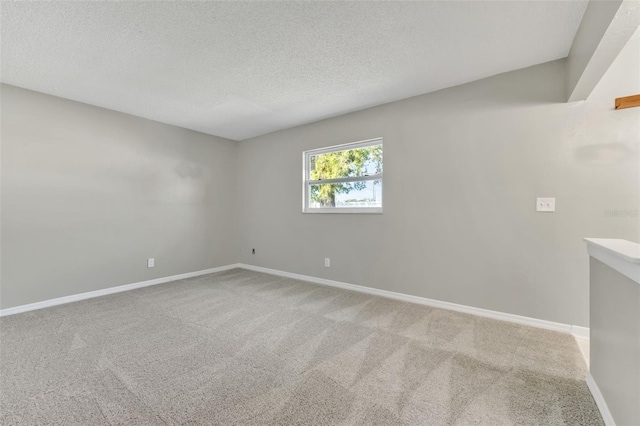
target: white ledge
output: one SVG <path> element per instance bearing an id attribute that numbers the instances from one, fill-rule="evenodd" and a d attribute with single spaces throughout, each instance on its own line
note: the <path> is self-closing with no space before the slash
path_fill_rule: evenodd
<path id="1" fill-rule="evenodd" d="M 619 239 L 585 238 L 588 254 L 603 263 L 631 279 L 640 285 L 640 244 L 625 240 Z"/>

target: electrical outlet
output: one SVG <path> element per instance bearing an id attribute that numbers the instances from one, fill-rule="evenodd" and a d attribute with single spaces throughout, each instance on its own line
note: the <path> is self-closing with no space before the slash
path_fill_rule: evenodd
<path id="1" fill-rule="evenodd" d="M 255 254 L 255 248 L 252 249 L 252 254 Z"/>
<path id="2" fill-rule="evenodd" d="M 541 212 L 555 212 L 555 198 L 537 198 L 536 205 L 536 211 Z"/>
<path id="3" fill-rule="evenodd" d="M 147 261 L 147 267 L 149 268 L 153 268 L 155 266 L 155 262 L 154 258 L 149 258 Z"/>
<path id="4" fill-rule="evenodd" d="M 330 258 L 325 258 L 325 267 L 330 267 Z"/>

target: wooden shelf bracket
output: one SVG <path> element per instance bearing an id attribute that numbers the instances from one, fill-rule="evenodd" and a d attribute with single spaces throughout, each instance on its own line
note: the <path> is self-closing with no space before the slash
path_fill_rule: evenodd
<path id="1" fill-rule="evenodd" d="M 625 97 L 615 98 L 615 108 L 616 110 L 640 106 L 640 94 L 634 95 Z"/>

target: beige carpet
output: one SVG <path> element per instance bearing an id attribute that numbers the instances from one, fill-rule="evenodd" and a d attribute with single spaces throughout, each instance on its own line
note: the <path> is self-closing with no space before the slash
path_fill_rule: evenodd
<path id="1" fill-rule="evenodd" d="M 405 303 L 238 269 L 3 318 L 1 322 L 0 417 L 1 424 L 120 425 L 190 424 L 447 425 L 462 424 L 601 425 L 602 420 L 585 383 L 586 366 L 572 336 L 439 309 Z"/>

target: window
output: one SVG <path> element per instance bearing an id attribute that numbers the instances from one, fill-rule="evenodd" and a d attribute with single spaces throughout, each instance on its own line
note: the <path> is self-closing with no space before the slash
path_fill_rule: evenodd
<path id="1" fill-rule="evenodd" d="M 303 152 L 304 175 L 303 194 L 303 212 L 310 213 L 382 213 L 383 151 L 383 143 L 382 138 L 369 140 Z"/>

